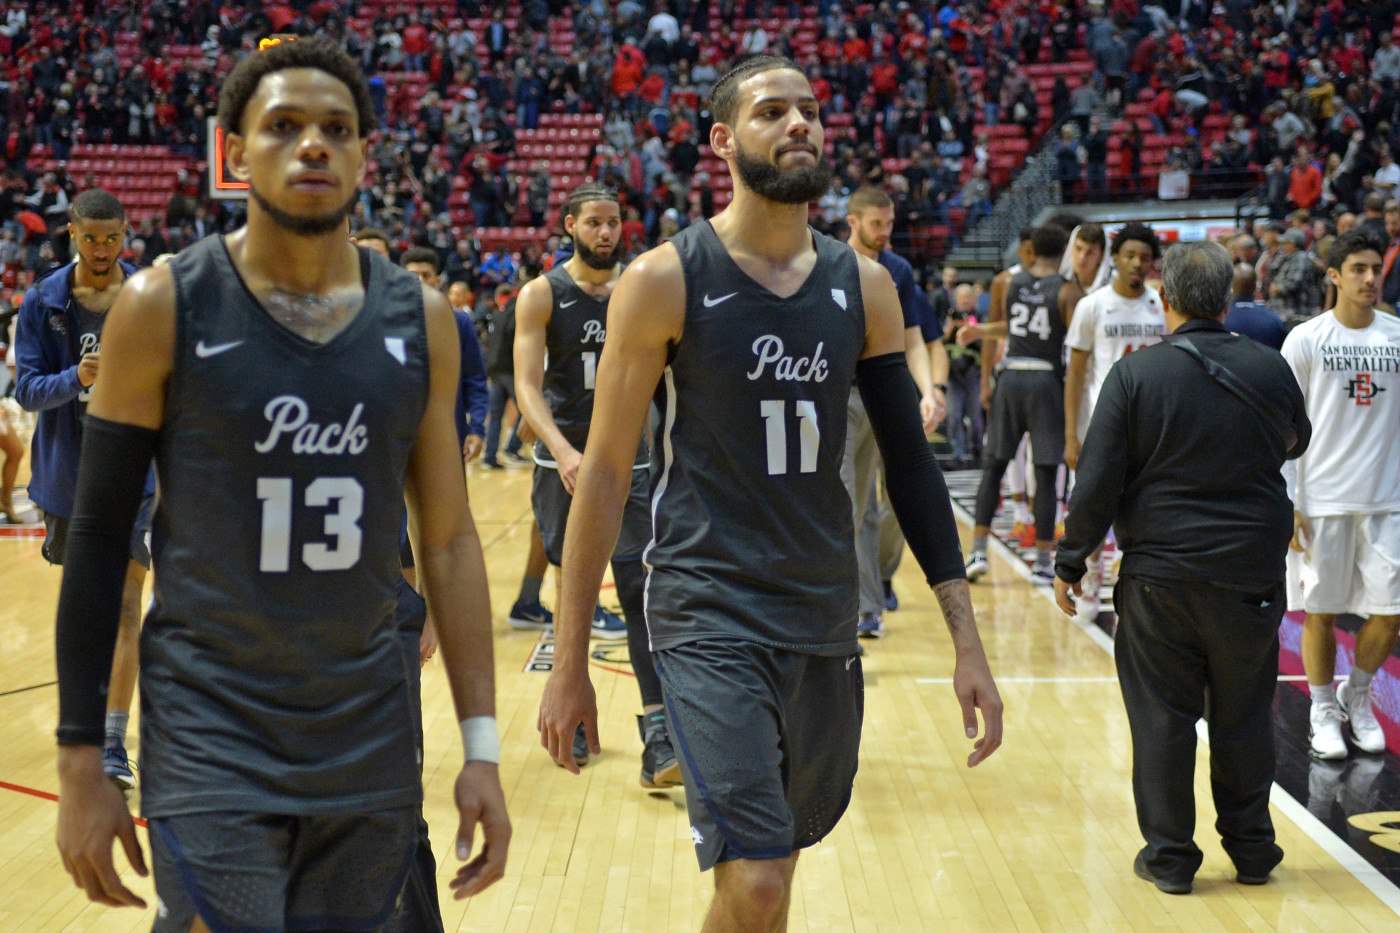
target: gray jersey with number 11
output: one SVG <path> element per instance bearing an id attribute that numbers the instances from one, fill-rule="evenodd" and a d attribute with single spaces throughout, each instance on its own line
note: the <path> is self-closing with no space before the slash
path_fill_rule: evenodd
<path id="1" fill-rule="evenodd" d="M 856 254 L 848 246 L 813 231 L 817 262 L 805 283 L 791 297 L 779 298 L 738 268 L 707 221 L 692 225 L 671 241 L 679 252 L 686 288 L 684 328 L 657 393 L 663 426 L 653 454 L 653 541 L 644 557 L 651 569 L 647 592 L 647 620 L 652 646 L 660 650 L 703 638 L 737 638 L 813 654 L 842 655 L 854 652 L 857 595 L 851 503 L 838 474 L 844 450 L 848 396 L 865 337 L 865 319 Z"/>

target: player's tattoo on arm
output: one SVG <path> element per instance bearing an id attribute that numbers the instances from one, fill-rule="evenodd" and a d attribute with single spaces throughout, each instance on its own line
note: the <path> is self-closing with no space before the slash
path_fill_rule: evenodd
<path id="1" fill-rule="evenodd" d="M 949 631 L 955 640 L 970 635 L 976 636 L 976 625 L 967 581 L 963 579 L 954 579 L 935 585 L 933 589 Z"/>

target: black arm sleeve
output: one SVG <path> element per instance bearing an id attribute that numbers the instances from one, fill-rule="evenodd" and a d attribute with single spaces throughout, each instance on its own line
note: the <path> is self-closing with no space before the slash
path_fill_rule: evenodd
<path id="1" fill-rule="evenodd" d="M 857 382 L 885 467 L 886 485 L 895 515 L 909 545 L 931 586 L 966 577 L 958 532 L 942 471 L 923 432 L 919 411 L 919 399 L 904 353 L 891 353 L 857 362 Z"/>
<path id="2" fill-rule="evenodd" d="M 58 742 L 62 745 L 102 745 L 104 738 L 106 699 L 130 554 L 131 535 L 157 439 L 157 431 L 88 416 L 85 423 L 74 510 L 70 525 L 57 615 L 56 640 L 59 699 Z"/>

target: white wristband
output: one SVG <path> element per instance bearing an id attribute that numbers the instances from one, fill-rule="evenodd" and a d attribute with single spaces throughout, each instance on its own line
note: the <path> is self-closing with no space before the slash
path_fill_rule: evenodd
<path id="1" fill-rule="evenodd" d="M 465 757 L 465 761 L 479 761 L 500 764 L 500 744 L 495 716 L 476 716 L 460 722 L 460 728 Z"/>

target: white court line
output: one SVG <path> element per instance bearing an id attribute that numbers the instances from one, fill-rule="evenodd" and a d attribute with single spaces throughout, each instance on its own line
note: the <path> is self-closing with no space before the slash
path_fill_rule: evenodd
<path id="1" fill-rule="evenodd" d="M 1271 788 L 1270 802 L 1391 910 L 1400 917 L 1400 889 L 1345 842 L 1278 784 L 1274 783 Z M 1052 587 L 1033 584 L 1030 569 L 1014 551 L 993 534 L 988 541 L 1022 578 L 1051 603 L 1059 617 L 1068 619 L 1086 633 L 1111 656 L 1115 653 L 1113 640 L 1095 624 L 1066 616 L 1055 603 Z M 970 527 L 974 524 L 973 517 L 955 500 L 950 500 L 955 514 L 959 521 Z M 1197 721 L 1197 732 L 1202 742 L 1208 745 L 1205 721 Z M 1299 679 L 1294 675 L 1286 679 Z"/>

